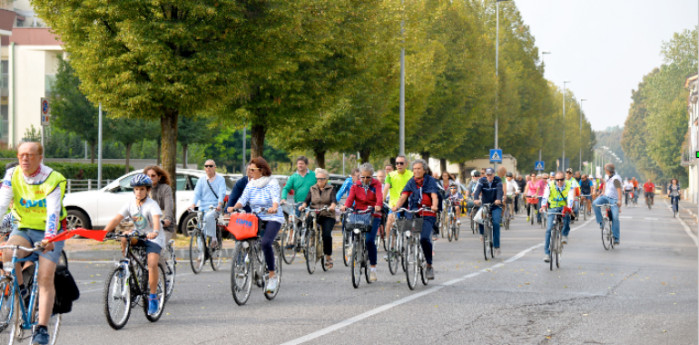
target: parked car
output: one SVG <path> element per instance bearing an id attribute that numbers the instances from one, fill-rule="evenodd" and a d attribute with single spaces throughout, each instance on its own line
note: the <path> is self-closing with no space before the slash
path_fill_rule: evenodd
<path id="1" fill-rule="evenodd" d="M 105 227 L 108 223 L 133 196 L 132 189 L 130 182 L 134 175 L 143 172 L 139 170 L 131 172 L 115 180 L 99 190 L 70 193 L 66 194 L 64 200 L 64 206 L 67 211 L 67 217 L 68 229 L 81 228 L 93 229 Z M 196 223 L 195 213 L 186 212 L 187 207 L 191 205 L 194 195 L 194 189 L 198 180 L 206 175 L 203 170 L 185 169 L 178 169 L 176 176 L 176 206 L 175 217 L 177 221 L 177 231 L 187 236 Z M 239 176 L 223 174 L 226 183 L 227 197 Z"/>

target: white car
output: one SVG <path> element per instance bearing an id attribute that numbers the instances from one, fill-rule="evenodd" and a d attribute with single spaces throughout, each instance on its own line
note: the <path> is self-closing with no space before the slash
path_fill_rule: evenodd
<path id="1" fill-rule="evenodd" d="M 134 197 L 130 183 L 134 175 L 143 172 L 139 170 L 129 173 L 117 179 L 99 190 L 70 193 L 65 195 L 63 204 L 67 211 L 67 229 L 82 228 L 91 229 L 104 228 L 126 203 Z M 177 183 L 175 216 L 178 224 L 177 231 L 187 235 L 194 225 L 196 213 L 186 212 L 187 207 L 191 205 L 194 195 L 194 189 L 198 180 L 206 175 L 203 170 L 185 169 L 178 169 L 176 179 Z M 222 174 L 226 181 L 226 199 L 235 183 L 234 176 Z"/>

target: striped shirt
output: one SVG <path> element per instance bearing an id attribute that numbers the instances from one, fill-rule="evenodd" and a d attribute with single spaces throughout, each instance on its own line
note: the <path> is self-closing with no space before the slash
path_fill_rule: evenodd
<path id="1" fill-rule="evenodd" d="M 275 202 L 279 205 L 280 199 L 280 189 L 278 181 L 271 177 L 269 183 L 265 186 L 261 188 L 255 187 L 250 183 L 247 184 L 238 202 L 244 206 L 249 205 L 253 212 L 260 208 L 271 208 Z M 273 221 L 283 223 L 284 219 L 282 209 L 278 208 L 276 214 L 271 214 L 266 212 L 258 213 L 259 219 L 266 221 Z"/>

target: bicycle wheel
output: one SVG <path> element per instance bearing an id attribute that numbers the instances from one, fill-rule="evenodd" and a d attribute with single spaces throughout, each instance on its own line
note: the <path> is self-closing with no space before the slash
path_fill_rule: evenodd
<path id="1" fill-rule="evenodd" d="M 489 248 L 488 228 L 488 222 L 486 221 L 484 225 L 484 229 L 482 237 L 483 252 L 485 260 L 487 261 L 488 259 L 487 252 L 488 246 Z"/>
<path id="2" fill-rule="evenodd" d="M 210 264 L 213 270 L 214 271 L 218 271 L 220 267 L 222 259 L 222 238 L 221 229 L 217 226 L 216 235 L 218 244 L 217 244 L 216 248 L 209 248 Z"/>
<path id="3" fill-rule="evenodd" d="M 494 246 L 493 233 L 492 222 L 491 225 L 488 229 L 489 235 L 488 233 L 490 252 L 490 257 L 493 258 L 494 258 Z"/>
<path id="4" fill-rule="evenodd" d="M 294 260 L 296 253 L 295 248 L 295 232 L 293 232 L 293 225 L 287 221 L 282 225 L 281 234 L 281 250 L 283 261 L 287 264 L 291 264 Z"/>
<path id="5" fill-rule="evenodd" d="M 349 230 L 350 229 L 345 229 L 343 232 L 343 260 L 345 267 L 349 266 L 352 260 L 353 236 Z"/>
<path id="6" fill-rule="evenodd" d="M 372 283 L 369 278 L 370 272 L 370 268 L 368 258 L 368 253 L 366 248 L 364 248 L 362 257 L 364 272 L 365 280 L 367 284 L 371 284 Z"/>
<path id="7" fill-rule="evenodd" d="M 407 265 L 406 274 L 406 279 L 409 289 L 412 290 L 416 287 L 417 279 L 419 268 L 417 254 L 417 243 L 412 236 L 410 242 L 406 248 L 406 267 Z"/>
<path id="8" fill-rule="evenodd" d="M 352 252 L 351 267 L 351 271 L 352 283 L 354 288 L 358 288 L 360 284 L 361 278 L 361 259 L 358 254 L 360 245 L 358 239 L 354 239 L 354 244 Z"/>
<path id="9" fill-rule="evenodd" d="M 560 268 L 560 258 L 562 251 L 563 247 L 562 240 L 562 229 L 557 230 L 556 241 L 556 249 L 555 254 L 556 268 Z"/>
<path id="10" fill-rule="evenodd" d="M 9 329 L 0 333 L 0 342 L 9 344 L 13 344 L 21 341 L 23 331 L 21 326 L 22 320 L 20 308 L 20 304 L 22 299 L 19 297 L 19 291 L 17 290 L 11 289 L 9 299 L 8 301 L 12 307 L 12 311 L 9 316 L 8 321 L 9 321 L 8 325 Z"/>
<path id="11" fill-rule="evenodd" d="M 255 259 L 251 257 L 251 248 L 248 246 L 247 248 L 243 246 L 243 242 L 237 242 L 234 247 L 232 258 L 231 279 L 231 290 L 234 301 L 239 305 L 244 305 L 247 301 L 250 295 L 252 284 L 252 278 L 253 272 L 252 261 Z"/>
<path id="12" fill-rule="evenodd" d="M 454 226 L 454 231 L 453 236 L 455 241 L 458 241 L 460 233 L 460 225 L 458 224 L 456 220 L 455 219 Z"/>
<path id="13" fill-rule="evenodd" d="M 509 230 L 510 222 L 511 217 L 509 211 L 506 217 L 505 216 L 504 226 L 505 230 Z"/>
<path id="14" fill-rule="evenodd" d="M 273 251 L 274 255 L 275 269 L 275 273 L 278 280 L 277 287 L 274 292 L 270 292 L 264 291 L 264 295 L 267 300 L 271 300 L 275 298 L 279 292 L 282 280 L 282 271 L 281 260 L 282 262 L 281 255 L 281 248 L 278 242 L 275 241 L 272 246 Z M 268 273 L 267 269 L 264 270 Z"/>
<path id="15" fill-rule="evenodd" d="M 129 286 L 128 272 L 122 267 L 115 267 L 106 281 L 104 289 L 104 311 L 108 323 L 113 329 L 117 330 L 123 328 L 127 322 L 129 318 L 131 310 L 131 290 Z"/>
<path id="16" fill-rule="evenodd" d="M 399 260 L 399 252 L 397 246 L 397 230 L 394 228 L 392 228 L 387 242 L 388 242 L 387 258 L 389 271 L 391 275 L 395 275 L 397 273 Z"/>
<path id="17" fill-rule="evenodd" d="M 609 250 L 610 249 L 609 240 L 609 227 L 608 229 L 609 220 L 605 218 L 604 220 L 603 218 L 603 225 L 601 231 L 601 235 L 603 246 L 605 250 Z"/>
<path id="18" fill-rule="evenodd" d="M 12 281 L 8 278 L 3 278 L 0 281 L 0 332 L 6 329 L 11 324 L 12 312 L 13 309 L 11 308 L 14 301 L 13 296 L 13 286 Z"/>
<path id="19" fill-rule="evenodd" d="M 387 242 L 387 237 L 386 233 L 385 226 L 383 223 L 379 228 L 380 237 L 380 241 L 383 248 L 386 252 L 388 251 Z M 377 248 L 379 248 L 378 245 Z"/>
<path id="20" fill-rule="evenodd" d="M 205 262 L 205 245 L 203 235 L 199 230 L 195 230 L 190 238 L 189 252 L 190 258 L 190 263 L 193 273 L 198 274 L 202 269 Z"/>
<path id="21" fill-rule="evenodd" d="M 304 255 L 306 262 L 307 270 L 309 274 L 314 274 L 315 270 L 317 258 L 316 254 L 316 235 L 314 229 L 308 229 L 307 234 L 307 239 L 305 242 L 305 246 Z"/>
<path id="22" fill-rule="evenodd" d="M 399 234 L 400 242 L 400 252 L 401 266 L 403 270 L 403 272 L 406 272 L 408 268 L 407 265 L 407 247 L 409 239 L 404 236 L 406 235 L 402 234 Z"/>
<path id="23" fill-rule="evenodd" d="M 453 238 L 454 227 L 456 224 L 455 220 L 453 216 L 454 215 L 449 215 L 448 218 L 448 228 L 446 232 L 447 232 L 447 238 L 449 242 L 451 242 Z"/>
<path id="24" fill-rule="evenodd" d="M 421 278 L 423 285 L 428 285 L 428 280 L 426 276 L 426 263 L 422 249 L 420 246 L 418 246 L 417 255 L 419 265 L 419 269 Z"/>
<path id="25" fill-rule="evenodd" d="M 144 313 L 147 319 L 151 322 L 155 322 L 159 320 L 163 313 L 166 298 L 165 297 L 165 270 L 162 264 L 159 264 L 157 269 L 158 271 L 158 280 L 157 284 L 156 293 L 158 300 L 158 309 L 156 313 L 151 316 L 148 312 L 148 299 L 144 297 L 144 301 L 143 305 Z M 148 279 L 148 274 L 145 274 L 143 278 Z"/>
<path id="26" fill-rule="evenodd" d="M 470 224 L 472 231 L 473 234 L 475 235 L 477 232 L 477 225 L 473 218 L 473 215 L 471 215 L 470 220 Z"/>
<path id="27" fill-rule="evenodd" d="M 329 270 L 326 266 L 326 257 L 324 253 L 324 249 L 323 240 L 321 235 L 322 233 L 322 229 L 317 229 L 317 236 L 316 240 L 317 244 L 317 250 L 316 248 L 319 258 L 320 256 L 320 263 L 322 268 L 325 272 Z"/>
<path id="28" fill-rule="evenodd" d="M 167 254 L 166 252 L 167 258 L 165 268 L 166 286 L 166 290 L 165 299 L 169 300 L 174 290 L 175 281 L 176 277 L 176 259 L 174 251 L 170 245 L 168 245 Z"/>
<path id="29" fill-rule="evenodd" d="M 613 220 L 609 222 L 607 228 L 607 232 L 609 247 L 612 249 L 614 249 L 614 240 L 612 228 L 614 219 Z"/>
<path id="30" fill-rule="evenodd" d="M 553 270 L 555 254 L 556 250 L 556 243 L 557 245 L 556 238 L 556 234 L 557 230 L 556 229 L 552 229 L 549 241 L 550 241 L 549 246 L 549 257 L 550 271 L 552 271 Z"/>

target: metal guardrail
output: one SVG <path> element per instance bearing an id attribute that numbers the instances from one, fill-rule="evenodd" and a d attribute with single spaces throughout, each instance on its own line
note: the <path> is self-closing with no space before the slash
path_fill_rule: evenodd
<path id="1" fill-rule="evenodd" d="M 94 190 L 98 189 L 97 183 L 97 179 L 85 179 L 81 180 L 71 179 L 67 179 L 66 193 L 85 191 Z M 100 188 L 105 186 L 114 180 L 103 180 L 102 184 Z"/>

